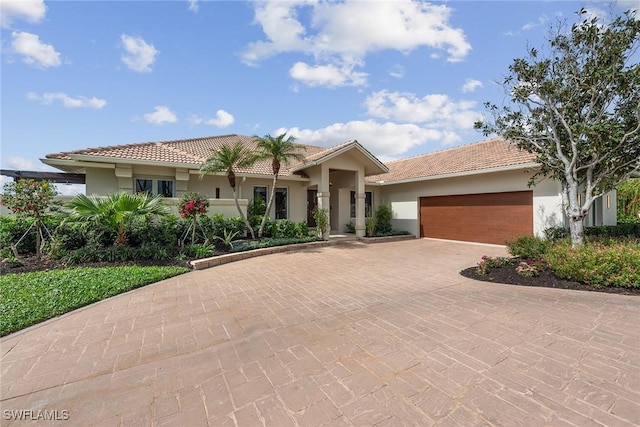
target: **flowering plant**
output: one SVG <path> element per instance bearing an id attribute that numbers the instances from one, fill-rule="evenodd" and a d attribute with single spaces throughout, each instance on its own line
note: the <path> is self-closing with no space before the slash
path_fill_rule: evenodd
<path id="1" fill-rule="evenodd" d="M 203 195 L 196 192 L 187 192 L 181 197 L 178 208 L 179 213 L 182 218 L 190 222 L 191 236 L 192 245 L 195 241 L 196 226 L 199 215 L 205 215 L 209 206 L 209 200 Z"/>
<path id="2" fill-rule="evenodd" d="M 195 221 L 199 215 L 206 215 L 209 205 L 208 199 L 200 193 L 188 192 L 180 199 L 179 206 L 179 214 L 184 219 L 189 219 Z"/>
<path id="3" fill-rule="evenodd" d="M 546 265 L 545 261 L 541 260 L 527 260 L 526 262 L 524 261 L 520 262 L 516 268 L 516 272 L 520 275 L 527 277 L 537 277 L 540 273 L 546 269 Z"/>
<path id="4" fill-rule="evenodd" d="M 504 257 L 491 257 L 483 254 L 481 262 L 477 263 L 476 271 L 478 275 L 486 275 L 491 268 L 495 268 L 509 264 L 512 261 L 508 258 Z"/>

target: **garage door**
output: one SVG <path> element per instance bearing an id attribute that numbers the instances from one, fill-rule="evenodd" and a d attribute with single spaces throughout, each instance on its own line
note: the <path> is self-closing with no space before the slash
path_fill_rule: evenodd
<path id="1" fill-rule="evenodd" d="M 465 195 L 424 197 L 420 199 L 420 231 L 421 237 L 429 237 L 456 240 L 498 244 L 504 244 L 505 240 L 512 239 L 517 236 L 533 234 L 533 196 L 532 191 L 492 193 Z"/>

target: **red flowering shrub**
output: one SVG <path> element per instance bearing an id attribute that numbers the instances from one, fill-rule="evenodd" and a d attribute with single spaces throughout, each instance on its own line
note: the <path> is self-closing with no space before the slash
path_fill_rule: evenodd
<path id="1" fill-rule="evenodd" d="M 206 215 L 209 205 L 208 199 L 202 194 L 195 192 L 188 192 L 180 199 L 179 206 L 179 213 L 182 218 L 190 222 L 191 222 L 190 228 L 191 232 L 191 243 L 195 243 L 196 226 L 199 216 Z"/>
<path id="2" fill-rule="evenodd" d="M 203 194 L 192 192 L 188 192 L 180 199 L 179 208 L 179 214 L 184 219 L 196 220 L 199 215 L 206 215 L 209 205 L 208 199 Z"/>

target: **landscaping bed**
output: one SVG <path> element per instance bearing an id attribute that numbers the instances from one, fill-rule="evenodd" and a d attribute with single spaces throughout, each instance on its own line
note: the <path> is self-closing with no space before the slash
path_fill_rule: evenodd
<path id="1" fill-rule="evenodd" d="M 507 249 L 511 257 L 497 257 L 483 256 L 476 266 L 467 268 L 460 272 L 462 276 L 482 281 L 518 285 L 580 290 L 633 295 L 640 295 L 640 238 L 637 227 L 630 227 L 626 224 L 599 229 L 594 227 L 595 232 L 590 234 L 583 245 L 572 246 L 570 241 L 558 230 L 551 230 L 546 238 L 522 236 L 506 243 Z"/>
<path id="2" fill-rule="evenodd" d="M 484 276 L 477 273 L 477 267 L 470 267 L 460 271 L 461 275 L 468 278 L 481 281 L 512 285 L 544 287 L 562 289 L 566 289 L 612 293 L 628 295 L 640 295 L 640 288 L 602 287 L 598 287 L 575 281 L 568 280 L 557 277 L 553 271 L 549 270 L 541 271 L 538 277 L 529 277 L 523 276 L 517 273 L 513 264 L 510 264 L 490 269 Z"/>

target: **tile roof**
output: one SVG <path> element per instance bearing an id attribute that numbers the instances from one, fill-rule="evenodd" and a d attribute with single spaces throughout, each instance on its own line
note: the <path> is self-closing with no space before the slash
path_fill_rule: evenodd
<path id="1" fill-rule="evenodd" d="M 253 136 L 233 135 L 227 135 L 189 139 L 154 142 L 90 148 L 46 155 L 46 159 L 71 160 L 71 155 L 84 155 L 109 159 L 122 159 L 174 163 L 197 166 L 201 165 L 216 150 L 225 144 L 233 144 L 239 140 L 252 150 L 257 146 Z M 252 167 L 238 170 L 240 172 L 271 175 L 272 171 L 270 160 L 259 161 Z M 297 144 L 305 155 L 312 155 L 327 150 L 324 148 L 301 144 Z M 290 175 L 289 167 L 293 167 L 301 162 L 295 161 L 281 169 L 280 175 L 285 176 Z"/>
<path id="2" fill-rule="evenodd" d="M 519 149 L 504 139 L 498 138 L 461 146 L 386 163 L 389 172 L 384 174 L 366 177 L 368 182 L 391 182 L 439 176 L 515 165 L 532 163 L 535 159 L 535 155 Z"/>
<path id="3" fill-rule="evenodd" d="M 505 140 L 497 138 L 386 163 L 389 173 L 366 177 L 367 182 L 390 182 L 407 180 L 522 164 L 533 163 L 535 156 L 517 148 Z M 46 159 L 72 160 L 72 155 L 85 155 L 103 159 L 107 162 L 112 159 L 137 160 L 164 163 L 183 164 L 187 167 L 199 167 L 216 150 L 225 144 L 232 144 L 239 141 L 252 150 L 257 145 L 253 136 L 231 134 L 227 135 L 188 139 L 163 141 L 90 148 L 46 155 Z M 302 162 L 296 161 L 284 166 L 280 172 L 280 176 L 291 176 L 291 170 L 297 166 L 324 158 L 357 141 L 351 140 L 329 148 L 299 144 L 301 151 L 307 156 Z M 245 173 L 271 175 L 271 161 L 263 160 L 249 168 L 238 170 Z"/>

